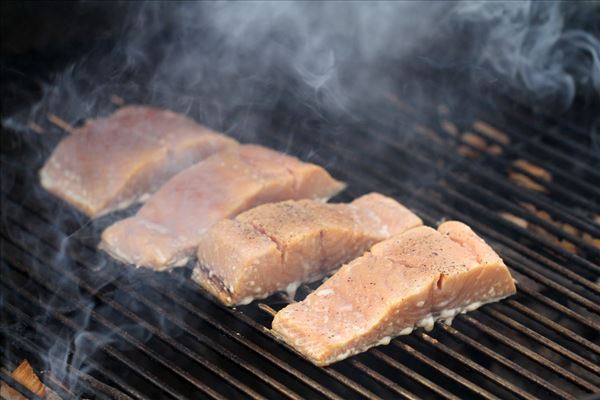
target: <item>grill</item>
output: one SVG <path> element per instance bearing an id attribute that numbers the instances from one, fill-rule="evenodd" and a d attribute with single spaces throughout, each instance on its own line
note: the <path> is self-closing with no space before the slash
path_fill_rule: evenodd
<path id="1" fill-rule="evenodd" d="M 430 333 L 421 330 L 324 369 L 316 367 L 273 338 L 269 330 L 273 314 L 291 300 L 280 294 L 233 310 L 219 305 L 188 280 L 189 268 L 169 273 L 153 273 L 122 266 L 96 250 L 99 235 L 114 216 L 91 221 L 40 189 L 36 174 L 52 146 L 71 126 L 61 118 L 61 109 L 47 110 L 46 119 L 31 121 L 29 133 L 2 132 L 2 214 L 1 241 L 2 339 L 5 344 L 0 378 L 30 398 L 36 398 L 7 374 L 24 357 L 39 371 L 46 386 L 63 398 L 292 398 L 391 398 L 576 399 L 600 392 L 600 245 L 600 152 L 592 135 L 572 122 L 530 111 L 528 106 L 503 92 L 494 93 L 492 104 L 464 88 L 459 107 L 425 99 L 407 90 L 383 95 L 378 104 L 377 115 L 353 114 L 343 121 L 282 104 L 267 131 L 242 141 L 251 140 L 321 164 L 350 186 L 337 200 L 346 201 L 373 190 L 395 197 L 434 227 L 442 219 L 458 219 L 470 225 L 499 251 L 518 282 L 518 295 L 456 318 L 451 327 L 438 322 Z M 116 91 L 104 99 L 104 107 L 143 100 Z M 296 296 L 298 301 L 317 286 L 303 285 Z"/>

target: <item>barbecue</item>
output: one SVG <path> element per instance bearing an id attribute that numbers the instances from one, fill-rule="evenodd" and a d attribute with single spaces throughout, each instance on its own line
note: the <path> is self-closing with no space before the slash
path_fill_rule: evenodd
<path id="1" fill-rule="evenodd" d="M 2 197 L 1 260 L 2 354 L 0 380 L 30 399 L 36 396 L 9 375 L 26 358 L 46 389 L 63 398 L 217 398 L 329 398 L 386 398 L 581 399 L 600 391 L 600 247 L 600 173 L 597 135 L 586 122 L 593 118 L 585 107 L 565 114 L 550 114 L 514 90 L 481 82 L 458 84 L 438 70 L 406 66 L 397 85 L 389 85 L 377 97 L 376 105 L 357 103 L 344 117 L 299 94 L 294 82 L 280 86 L 281 93 L 251 109 L 265 125 L 250 133 L 238 126 L 218 124 L 245 113 L 220 115 L 220 108 L 191 90 L 160 96 L 140 84 L 106 85 L 94 92 L 95 104 L 84 112 L 68 102 L 46 102 L 18 126 L 2 125 Z M 323 368 L 316 366 L 270 331 L 276 313 L 318 291 L 321 281 L 300 285 L 294 297 L 279 293 L 246 305 L 226 307 L 190 279 L 193 265 L 162 272 L 127 267 L 97 248 L 105 228 L 136 213 L 134 208 L 91 219 L 41 187 L 37 173 L 58 143 L 88 119 L 110 114 L 129 104 L 138 104 L 176 111 L 244 143 L 256 143 L 324 167 L 333 177 L 347 183 L 347 189 L 332 201 L 346 204 L 367 193 L 379 192 L 396 200 L 418 215 L 426 226 L 437 227 L 447 220 L 461 220 L 497 252 L 518 284 L 516 295 L 455 317 L 451 325 L 436 321 L 431 331 L 420 329 Z M 23 74 L 10 74 L 11 82 L 33 98 L 35 85 Z M 396 66 L 384 71 L 397 77 Z M 452 102 L 447 90 L 461 100 Z M 417 88 L 409 82 L 424 82 Z"/>

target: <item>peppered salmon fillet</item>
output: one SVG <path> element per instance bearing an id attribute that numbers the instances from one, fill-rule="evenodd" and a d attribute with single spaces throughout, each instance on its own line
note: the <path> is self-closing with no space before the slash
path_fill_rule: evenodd
<path id="1" fill-rule="evenodd" d="M 246 304 L 257 298 L 263 298 L 279 290 L 295 291 L 299 284 L 319 279 L 345 262 L 361 254 L 373 244 L 408 229 L 422 224 L 421 219 L 393 199 L 376 193 L 372 193 L 361 197 L 348 204 L 326 204 L 311 200 L 289 201 L 262 205 L 240 214 L 235 219 L 219 221 L 200 240 L 197 253 L 198 261 L 191 278 L 227 305 Z"/>
<path id="2" fill-rule="evenodd" d="M 154 192 L 174 174 L 216 152 L 238 145 L 234 139 L 212 131 L 177 113 L 144 106 L 128 106 L 120 109 L 108 117 L 91 120 L 81 127 L 77 128 L 61 141 L 49 159 L 40 171 L 40 179 L 43 187 L 91 217 L 97 217 L 109 212 L 127 207 Z"/>
<path id="3" fill-rule="evenodd" d="M 374 245 L 369 252 L 345 265 L 303 301 L 289 305 L 276 314 L 271 327 L 274 333 L 317 365 L 327 365 L 381 344 L 387 344 L 392 337 L 411 333 L 417 327 L 432 328 L 435 320 L 442 319 L 449 323 L 455 315 L 473 310 L 486 303 L 497 301 L 515 293 L 516 289 L 511 274 L 499 256 L 465 224 L 455 221 L 442 223 L 437 230 L 423 226 L 412 229 Z"/>
<path id="4" fill-rule="evenodd" d="M 224 218 L 228 218 L 257 205 L 269 202 L 307 198 L 326 200 L 343 189 L 344 184 L 334 179 L 322 168 L 316 165 L 303 162 L 294 157 L 257 145 L 241 145 L 212 156 L 181 172 L 168 181 L 162 188 L 151 197 L 135 216 L 115 223 L 103 232 L 100 247 L 116 258 L 126 263 L 162 270 L 185 265 L 194 252 L 202 235 L 211 225 Z"/>
<path id="5" fill-rule="evenodd" d="M 17 368 L 11 373 L 11 377 L 38 396 L 43 398 L 46 394 L 46 389 L 44 385 L 40 380 L 27 360 L 23 360 Z M 8 400 L 25 400 L 28 399 L 3 381 L 0 387 L 0 396 Z"/>

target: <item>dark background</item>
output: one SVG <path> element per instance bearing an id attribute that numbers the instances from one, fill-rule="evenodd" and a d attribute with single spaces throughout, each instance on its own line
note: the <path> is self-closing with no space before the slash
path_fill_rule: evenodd
<path id="1" fill-rule="evenodd" d="M 120 41 L 128 35 L 147 35 L 143 28 L 137 33 L 127 20 L 144 8 L 144 2 L 5 1 L 0 3 L 0 21 L 2 37 L 0 49 L 2 116 L 8 115 L 41 96 L 42 84 L 50 82 L 57 73 L 78 60 L 102 60 L 103 55 L 113 52 Z M 585 83 L 578 83 L 577 96 L 573 104 L 565 110 L 563 105 L 550 95 L 540 99 L 540 94 L 525 90 L 519 82 L 499 75 L 485 65 L 476 64 L 472 60 L 482 49 L 481 38 L 489 28 L 475 22 L 467 24 L 444 19 L 435 27 L 433 36 L 409 56 L 399 61 L 392 52 L 374 65 L 359 66 L 361 60 L 341 63 L 340 78 L 343 86 L 345 80 L 353 81 L 356 70 L 362 68 L 375 75 L 397 77 L 398 86 L 418 84 L 417 92 L 439 91 L 436 96 L 452 96 L 457 82 L 464 88 L 478 91 L 482 87 L 511 92 L 533 106 L 551 113 L 558 112 L 567 116 L 586 129 L 592 129 L 600 107 L 599 95 Z M 292 86 L 292 103 L 314 102 L 316 107 L 324 106 L 291 75 L 284 60 L 276 63 L 237 71 L 240 76 L 247 72 L 256 78 L 252 83 L 257 87 L 243 94 L 250 100 L 267 90 L 271 93 L 275 89 L 286 90 Z M 600 38 L 600 7 L 594 2 L 579 2 L 573 5 L 565 2 L 565 28 L 578 28 Z M 224 51 L 234 55 L 221 63 L 217 59 L 209 72 L 216 83 L 213 91 L 198 87 L 197 92 L 217 99 L 231 84 L 231 76 L 223 72 L 232 60 L 245 60 L 253 54 L 240 54 L 238 49 L 229 48 Z M 155 38 L 149 37 L 148 42 L 170 42 L 183 32 L 174 21 L 174 9 L 182 4 L 162 3 L 157 6 L 161 21 L 161 28 L 151 33 Z M 210 19 L 199 19 L 195 29 L 203 30 L 203 43 L 197 43 L 209 49 L 228 46 L 211 25 Z M 288 46 L 292 55 L 297 41 L 293 32 L 285 31 L 285 24 L 282 29 L 273 30 L 271 37 Z M 152 65 L 143 65 L 135 71 L 135 81 L 144 82 L 144 73 L 151 69 Z M 164 49 L 157 44 L 155 58 L 164 57 Z M 270 81 L 267 89 L 257 84 L 261 79 Z M 98 73 L 98 83 L 110 79 Z M 120 79 L 129 79 L 128 74 L 121 74 Z M 344 66 L 351 72 L 344 76 Z M 219 101 L 226 102 L 224 95 Z M 407 74 L 416 77 L 407 79 Z M 185 87 L 193 92 L 195 88 Z"/>

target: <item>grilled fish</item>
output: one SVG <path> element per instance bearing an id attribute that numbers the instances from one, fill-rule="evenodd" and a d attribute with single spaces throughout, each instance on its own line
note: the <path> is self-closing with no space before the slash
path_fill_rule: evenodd
<path id="1" fill-rule="evenodd" d="M 253 145 L 242 145 L 214 155 L 181 172 L 168 181 L 162 188 L 151 197 L 135 216 L 115 223 L 103 232 L 100 247 L 117 259 L 127 263 L 161 270 L 185 265 L 193 254 L 202 234 L 214 223 L 224 218 L 232 217 L 245 210 L 267 202 L 307 198 L 325 200 L 343 190 L 344 184 L 333 179 L 323 168 L 261 146 Z"/>
<path id="2" fill-rule="evenodd" d="M 294 291 L 300 283 L 313 281 L 321 278 L 342 264 L 360 255 L 373 244 L 408 229 L 422 224 L 421 219 L 393 199 L 376 193 L 372 193 L 361 197 L 348 204 L 326 204 L 311 200 L 289 201 L 262 205 L 240 214 L 234 219 L 219 221 L 200 240 L 197 254 L 198 262 L 191 278 L 227 305 L 246 304 L 257 298 L 263 298 L 277 291 L 283 290 Z"/>
<path id="3" fill-rule="evenodd" d="M 442 223 L 437 231 L 429 227 L 417 227 L 374 245 L 369 252 L 345 265 L 336 273 L 303 301 L 289 305 L 276 314 L 272 326 L 274 333 L 317 365 L 327 365 L 381 344 L 387 344 L 392 337 L 411 333 L 417 327 L 432 328 L 435 321 L 441 319 L 449 323 L 458 314 L 473 310 L 486 303 L 497 301 L 515 293 L 516 289 L 510 273 L 500 257 L 465 224 L 455 221 Z"/>
<path id="4" fill-rule="evenodd" d="M 221 150 L 237 145 L 234 139 L 212 131 L 177 113 L 143 106 L 128 106 L 120 109 L 108 117 L 91 120 L 62 140 L 40 172 L 41 183 L 44 188 L 71 204 L 92 218 L 123 208 L 146 198 L 177 172 Z"/>

